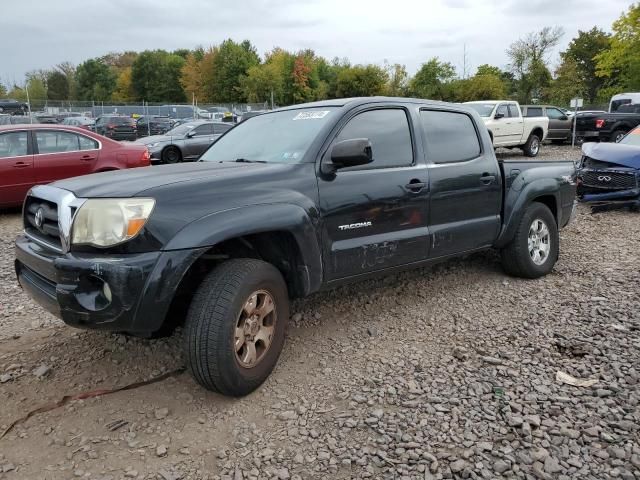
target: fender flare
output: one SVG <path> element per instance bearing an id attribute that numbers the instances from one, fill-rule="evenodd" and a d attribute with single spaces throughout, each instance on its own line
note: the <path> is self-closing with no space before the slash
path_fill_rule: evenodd
<path id="1" fill-rule="evenodd" d="M 168 312 L 178 286 L 193 264 L 212 247 L 226 240 L 241 236 L 273 231 L 286 231 L 293 235 L 302 258 L 296 275 L 302 275 L 301 280 L 305 295 L 320 289 L 323 277 L 322 256 L 314 222 L 303 207 L 283 203 L 255 205 L 226 210 L 205 216 L 183 227 L 163 248 L 159 259 L 147 280 L 141 302 L 138 306 L 136 318 L 143 318 L 144 325 L 136 325 L 140 331 L 154 331 L 160 329 Z"/>
<path id="2" fill-rule="evenodd" d="M 500 248 L 506 246 L 513 238 L 519 222 L 525 210 L 533 201 L 543 196 L 551 196 L 555 199 L 556 215 L 556 220 L 561 225 L 560 212 L 560 208 L 561 204 L 560 200 L 559 185 L 557 180 L 553 178 L 541 178 L 527 183 L 521 174 L 513 183 L 505 199 L 505 209 L 503 213 L 503 226 L 494 246 Z"/>
<path id="3" fill-rule="evenodd" d="M 283 231 L 292 234 L 300 252 L 302 267 L 306 272 L 305 289 L 309 293 L 319 289 L 323 279 L 322 252 L 320 242 L 317 236 L 317 222 L 313 213 L 298 205 L 286 203 L 252 205 L 231 209 L 211 214 L 201 218 L 189 224 L 179 231 L 165 246 L 162 250 L 174 250 L 189 249 L 205 247 L 210 248 L 226 240 L 247 235 L 276 231 Z"/>

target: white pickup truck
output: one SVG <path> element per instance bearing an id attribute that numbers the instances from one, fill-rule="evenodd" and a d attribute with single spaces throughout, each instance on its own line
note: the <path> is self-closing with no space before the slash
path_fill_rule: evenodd
<path id="1" fill-rule="evenodd" d="M 477 111 L 482 118 L 490 134 L 494 147 L 521 148 L 525 156 L 534 157 L 538 154 L 541 142 L 547 137 L 549 121 L 548 117 L 523 117 L 518 102 L 493 100 L 491 101 L 483 101 L 465 102 L 472 108 Z"/>

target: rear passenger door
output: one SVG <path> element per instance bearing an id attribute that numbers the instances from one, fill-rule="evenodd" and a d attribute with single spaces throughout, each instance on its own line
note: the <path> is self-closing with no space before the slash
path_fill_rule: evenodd
<path id="1" fill-rule="evenodd" d="M 99 153 L 99 145 L 97 141 L 88 137 L 67 131 L 48 129 L 46 130 L 34 130 L 35 153 L 34 157 L 36 182 L 45 184 L 60 179 L 92 173 Z"/>
<path id="2" fill-rule="evenodd" d="M 471 116 L 465 112 L 439 109 L 421 109 L 420 115 L 423 132 L 425 154 L 428 166 L 430 189 L 429 222 L 431 251 L 430 256 L 436 258 L 490 246 L 497 237 L 500 227 L 501 191 L 501 174 L 493 153 L 483 149 L 479 129 Z"/>
<path id="3" fill-rule="evenodd" d="M 409 112 L 399 107 L 367 107 L 352 113 L 330 144 L 349 139 L 368 138 L 372 145 L 373 162 L 367 165 L 341 169 L 332 175 L 319 175 L 318 185 L 322 220 L 325 277 L 328 281 L 354 276 L 426 259 L 428 255 L 427 208 L 428 195 L 427 170 L 423 162 L 419 162 Z M 330 161 L 331 145 L 323 156 L 322 162 Z"/>

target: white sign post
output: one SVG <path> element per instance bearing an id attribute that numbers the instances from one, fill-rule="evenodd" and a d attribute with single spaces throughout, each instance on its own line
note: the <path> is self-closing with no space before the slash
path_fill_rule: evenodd
<path id="1" fill-rule="evenodd" d="M 570 106 L 574 108 L 573 126 L 572 141 L 572 147 L 576 146 L 575 145 L 576 132 L 577 114 L 579 108 L 583 106 L 583 99 L 581 98 L 573 98 L 570 102 Z"/>

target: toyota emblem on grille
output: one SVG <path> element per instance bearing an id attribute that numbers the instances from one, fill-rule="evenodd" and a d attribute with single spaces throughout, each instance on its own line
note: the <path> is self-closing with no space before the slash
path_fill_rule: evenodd
<path id="1" fill-rule="evenodd" d="M 41 228 L 43 224 L 44 220 L 44 212 L 43 208 L 39 208 L 35 213 L 34 222 L 37 228 Z"/>
<path id="2" fill-rule="evenodd" d="M 606 175 L 600 175 L 602 176 L 598 176 L 598 180 L 602 182 L 609 182 L 611 181 L 611 177 Z"/>

